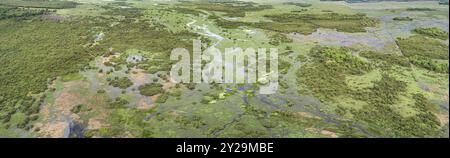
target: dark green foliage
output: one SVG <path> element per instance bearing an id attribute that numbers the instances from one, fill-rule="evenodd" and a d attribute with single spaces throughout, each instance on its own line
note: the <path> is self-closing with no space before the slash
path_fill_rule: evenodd
<path id="1" fill-rule="evenodd" d="M 71 8 L 75 8 L 78 4 L 78 3 L 71 1 L 51 0 L 1 0 L 0 3 L 0 5 L 6 5 L 18 7 L 31 8 L 41 8 L 58 9 Z"/>
<path id="2" fill-rule="evenodd" d="M 415 65 L 426 69 L 432 71 L 440 73 L 448 73 L 449 71 L 449 65 L 448 61 L 444 61 L 434 60 L 429 58 L 417 56 L 413 56 L 409 58 L 411 63 Z"/>
<path id="3" fill-rule="evenodd" d="M 299 3 L 291 2 L 287 2 L 282 4 L 289 5 L 293 5 L 301 7 L 311 7 L 312 5 L 313 4 L 305 3 Z"/>
<path id="4" fill-rule="evenodd" d="M 327 99 L 343 94 L 345 94 L 348 90 L 347 86 L 345 82 L 345 74 L 360 74 L 366 71 L 370 70 L 370 65 L 362 61 L 356 57 L 351 54 L 350 50 L 342 48 L 336 48 L 319 46 L 311 49 L 309 54 L 313 59 L 313 63 L 306 64 L 298 73 L 298 82 L 305 84 L 313 93 L 317 97 L 323 99 Z"/>
<path id="5" fill-rule="evenodd" d="M 429 8 L 408 8 L 405 10 L 410 11 L 435 11 L 435 9 Z"/>
<path id="6" fill-rule="evenodd" d="M 374 19 L 368 17 L 363 14 L 358 14 L 350 15 L 333 13 L 319 14 L 306 14 L 284 13 L 286 14 L 270 15 L 264 16 L 276 22 L 265 22 L 255 23 L 250 26 L 259 28 L 266 29 L 279 32 L 283 32 L 287 33 L 294 32 L 305 34 L 309 34 L 316 31 L 320 27 L 324 28 L 337 29 L 338 31 L 349 32 L 365 32 L 365 27 L 375 27 L 378 23 L 378 21 Z"/>
<path id="7" fill-rule="evenodd" d="M 419 34 L 434 38 L 441 39 L 441 40 L 445 40 L 449 38 L 449 33 L 444 31 L 444 30 L 434 27 L 430 28 L 417 28 L 413 30 L 413 32 Z"/>
<path id="8" fill-rule="evenodd" d="M 99 89 L 98 91 L 97 89 L 97 93 L 102 94 L 106 93 L 107 92 L 103 89 Z"/>
<path id="9" fill-rule="evenodd" d="M 133 85 L 133 84 L 129 78 L 127 77 L 123 77 L 121 78 L 116 78 L 110 81 L 109 84 L 110 85 L 114 87 L 118 87 L 122 89 L 125 89 Z"/>
<path id="10" fill-rule="evenodd" d="M 12 7 L 4 7 L 0 5 L 0 20 L 4 19 L 8 19 L 12 18 L 17 20 L 21 20 L 30 19 L 38 15 L 43 15 L 41 14 L 47 13 L 47 11 L 42 9 L 28 9 Z"/>
<path id="11" fill-rule="evenodd" d="M 203 120 L 200 116 L 196 115 L 189 116 L 181 115 L 182 116 L 178 116 L 175 121 L 180 124 L 181 124 L 183 128 L 191 127 L 194 128 L 200 128 L 206 125 L 206 121 Z"/>
<path id="12" fill-rule="evenodd" d="M 110 7 L 106 13 L 104 13 L 105 15 L 118 16 L 124 16 L 126 18 L 134 18 L 141 17 L 143 14 L 141 9 L 137 8 L 118 8 L 112 7 L 111 9 Z"/>
<path id="13" fill-rule="evenodd" d="M 92 109 L 86 105 L 82 104 L 80 104 L 75 106 L 71 109 L 72 114 L 73 113 L 76 113 L 77 114 L 81 112 L 89 111 Z"/>
<path id="14" fill-rule="evenodd" d="M 157 94 L 159 94 L 163 92 L 162 85 L 157 83 L 153 83 L 151 84 L 147 84 L 139 87 L 139 90 L 142 95 L 149 96 L 153 96 Z"/>
<path id="15" fill-rule="evenodd" d="M 350 113 L 354 116 L 356 120 L 366 122 L 369 126 L 371 133 L 384 137 L 434 137 L 440 134 L 440 128 L 436 118 L 432 112 L 435 108 L 426 98 L 418 94 L 413 96 L 416 102 L 414 106 L 419 113 L 413 116 L 405 117 L 396 112 L 391 105 L 397 104 L 401 95 L 406 95 L 407 84 L 396 79 L 384 71 L 381 79 L 373 82 L 373 86 L 356 91 L 349 88 L 346 84 L 345 79 L 347 74 L 363 74 L 371 69 L 374 65 L 370 66 L 366 63 L 361 61 L 356 57 L 352 56 L 348 49 L 343 49 L 324 47 L 314 47 L 309 54 L 313 61 L 306 63 L 298 73 L 298 82 L 304 85 L 317 97 L 323 102 L 331 102 L 338 96 L 343 96 L 369 103 L 359 110 L 339 107 L 336 111 L 337 114 L 342 115 Z M 407 67 L 408 63 L 404 57 L 373 52 L 365 52 L 360 55 L 373 61 L 381 61 L 392 64 L 396 63 Z M 342 130 L 348 135 L 354 135 L 355 131 L 349 130 Z"/>
<path id="16" fill-rule="evenodd" d="M 406 91 L 406 83 L 402 81 L 399 81 L 392 77 L 386 74 L 383 74 L 381 80 L 375 82 L 373 87 L 369 89 L 370 91 L 370 95 L 368 95 L 372 97 L 366 98 L 372 101 L 369 102 L 380 104 L 378 103 L 387 104 L 392 104 L 396 102 L 400 93 Z"/>
<path id="17" fill-rule="evenodd" d="M 196 84 L 194 83 L 189 83 L 185 84 L 186 87 L 190 90 L 196 89 L 195 88 Z"/>
<path id="18" fill-rule="evenodd" d="M 326 65 L 335 65 L 339 67 L 344 73 L 355 74 L 360 74 L 363 72 L 370 70 L 370 65 L 364 62 L 360 59 L 357 57 L 352 55 L 351 50 L 344 48 L 320 47 L 320 46 L 311 49 L 309 56 L 313 57 L 315 61 Z"/>
<path id="19" fill-rule="evenodd" d="M 448 45 L 445 44 L 438 40 L 425 37 L 425 36 L 420 35 L 416 35 L 408 38 L 399 38 L 397 39 L 397 43 L 399 46 L 403 54 L 407 57 L 418 56 L 425 57 L 433 59 L 439 59 L 448 60 L 449 58 L 449 49 Z"/>
<path id="20" fill-rule="evenodd" d="M 104 31 L 108 34 L 102 42 L 101 40 L 102 46 L 105 50 L 112 47 L 115 51 L 122 52 L 126 50 L 131 48 L 155 52 L 162 52 L 167 53 L 163 59 L 169 60 L 170 52 L 173 48 L 192 48 L 192 39 L 195 39 L 197 35 L 193 33 L 187 32 L 171 33 L 164 29 L 163 30 L 163 26 L 152 26 L 149 21 L 141 20 L 137 23 L 132 19 L 126 19 L 119 24 L 114 27 L 109 27 Z"/>
<path id="21" fill-rule="evenodd" d="M 203 10 L 221 12 L 225 13 L 225 16 L 234 17 L 244 17 L 246 12 L 253 11 L 257 11 L 274 8 L 270 5 L 257 5 L 253 3 L 249 2 L 241 2 L 235 1 L 237 2 L 185 2 L 184 6 L 185 5 L 195 5 L 197 9 L 201 9 Z"/>
<path id="22" fill-rule="evenodd" d="M 269 44 L 271 44 L 277 46 L 281 44 L 282 43 L 290 43 L 294 40 L 288 38 L 284 35 L 280 33 L 275 33 L 274 35 L 270 36 L 270 39 Z"/>
<path id="23" fill-rule="evenodd" d="M 287 74 L 289 70 L 292 66 L 292 65 L 291 63 L 284 60 L 279 60 L 279 64 L 278 67 L 279 71 L 277 71 L 281 74 Z"/>
<path id="24" fill-rule="evenodd" d="M 410 63 L 406 57 L 398 55 L 392 54 L 388 54 L 377 52 L 369 51 L 364 52 L 360 53 L 360 56 L 364 57 L 368 59 L 374 60 L 381 61 L 385 62 L 387 65 L 397 65 L 407 67 L 411 66 L 410 65 Z"/>
<path id="25" fill-rule="evenodd" d="M 128 109 L 116 109 L 111 112 L 107 123 L 109 126 L 102 128 L 97 131 L 92 131 L 94 135 L 102 137 L 126 137 L 131 135 L 133 137 L 141 137 L 148 138 L 153 137 L 153 127 L 148 122 L 144 121 L 147 116 L 151 114 L 148 112 L 140 110 Z"/>
<path id="26" fill-rule="evenodd" d="M 315 63 L 316 64 L 306 65 L 298 72 L 298 82 L 306 85 L 308 89 L 312 91 L 315 96 L 321 99 L 328 99 L 338 95 L 343 94 L 346 90 L 345 76 L 341 69 L 337 68 L 335 63 L 331 64 Z"/>
<path id="27" fill-rule="evenodd" d="M 189 14 L 197 16 L 199 16 L 205 13 L 202 12 L 197 10 L 185 8 L 177 7 L 172 9 L 170 9 L 179 13 L 185 14 Z"/>
<path id="28" fill-rule="evenodd" d="M 0 95 L 3 99 L 3 103 L 0 104 L 0 119 L 7 122 L 12 114 L 17 111 L 32 112 L 38 112 L 38 106 L 41 102 L 41 98 L 33 98 L 29 95 L 43 93 L 56 77 L 79 72 L 95 57 L 109 52 L 108 49 L 113 48 L 115 52 L 121 52 L 132 48 L 149 51 L 162 53 L 159 60 L 167 61 L 171 50 L 175 47 L 190 48 L 192 39 L 196 38 L 195 34 L 186 32 L 178 33 L 173 33 L 169 32 L 158 25 L 152 25 L 147 21 L 143 20 L 136 22 L 132 19 L 126 19 L 122 21 L 114 27 L 104 27 L 109 25 L 117 19 L 98 17 L 94 18 L 90 17 L 77 17 L 61 22 L 56 22 L 38 18 L 32 18 L 32 22 L 12 20 L 12 19 L 0 20 L 0 62 L 3 66 L 0 69 L 0 82 L 3 84 L 0 87 Z M 93 28 L 102 28 L 101 31 L 108 35 L 104 40 L 98 42 L 97 45 L 85 45 L 92 43 L 95 32 L 89 31 Z M 132 16 L 125 12 L 131 12 L 136 13 L 135 10 L 127 10 L 119 13 L 127 14 L 123 16 Z M 138 18 L 139 14 L 133 16 Z"/>
<path id="29" fill-rule="evenodd" d="M 114 100 L 116 101 L 111 101 L 109 104 L 111 108 L 123 108 L 128 104 L 130 103 L 126 100 L 119 97 Z"/>
<path id="30" fill-rule="evenodd" d="M 384 104 L 381 102 L 377 102 L 378 99 L 376 99 L 371 102 L 371 106 L 367 106 L 367 107 L 355 113 L 356 118 L 367 121 L 368 122 L 383 129 L 384 129 L 383 134 L 390 137 L 435 137 L 440 134 L 439 122 L 437 120 L 436 116 L 429 111 L 428 107 L 433 106 L 423 95 L 419 94 L 414 95 L 415 102 L 414 106 L 419 109 L 420 112 L 414 116 L 404 117 L 400 115 L 391 108 L 388 104 Z M 377 84 L 378 88 L 376 89 L 381 89 L 388 88 L 385 86 L 390 86 L 393 84 Z M 370 96 L 371 98 L 380 96 L 374 96 Z M 379 98 L 380 101 L 383 98 Z"/>
<path id="31" fill-rule="evenodd" d="M 160 95 L 155 102 L 158 103 L 165 103 L 167 100 L 169 96 L 168 94 L 164 93 Z"/>
<path id="32" fill-rule="evenodd" d="M 449 52 L 448 54 L 449 49 L 448 45 L 445 44 L 436 39 L 429 38 L 422 35 L 416 35 L 405 39 L 401 38 L 397 39 L 397 43 L 399 46 L 403 54 L 407 57 L 411 63 L 417 66 L 424 68 L 428 70 L 433 71 L 440 73 L 448 73 L 449 64 L 448 66 Z"/>
<path id="33" fill-rule="evenodd" d="M 211 15 L 207 17 L 209 18 L 207 19 L 214 20 L 216 24 L 217 25 L 225 29 L 234 29 L 239 28 L 239 27 L 248 25 L 248 23 L 236 21 L 229 21 L 224 19 L 219 16 L 215 15 Z"/>
<path id="34" fill-rule="evenodd" d="M 0 63 L 2 63 L 2 67 L 0 67 L 0 82 L 3 84 L 0 87 L 0 94 L 4 99 L 4 103 L 1 104 L 0 111 L 1 109 L 0 119 L 7 119 L 13 113 L 18 110 L 23 110 L 37 112 L 33 107 L 39 107 L 31 105 L 39 104 L 41 100 L 31 98 L 29 94 L 37 94 L 43 92 L 47 89 L 47 85 L 58 76 L 62 76 L 73 73 L 78 73 L 93 57 L 95 53 L 83 47 L 91 39 L 79 37 L 91 37 L 89 31 L 90 25 L 83 22 L 74 22 L 58 23 L 47 21 L 36 20 L 32 23 L 7 19 L 8 20 L 0 20 Z"/>
<path id="35" fill-rule="evenodd" d="M 412 21 L 413 19 L 409 17 L 394 17 L 393 20 L 398 21 Z"/>

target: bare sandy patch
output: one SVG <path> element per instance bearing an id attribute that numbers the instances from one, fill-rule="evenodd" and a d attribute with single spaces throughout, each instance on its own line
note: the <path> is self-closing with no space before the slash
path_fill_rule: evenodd
<path id="1" fill-rule="evenodd" d="M 338 138 L 338 135 L 336 133 L 326 130 L 321 130 L 314 128 L 307 128 L 304 130 L 311 132 L 320 134 L 328 136 L 332 138 Z"/>
<path id="2" fill-rule="evenodd" d="M 120 57 L 120 54 L 116 53 L 113 55 L 111 55 L 107 57 L 103 57 L 102 59 L 102 63 L 109 62 L 110 62 L 111 59 L 116 57 L 116 58 Z"/>
<path id="3" fill-rule="evenodd" d="M 152 103 L 150 103 L 147 101 L 149 98 L 145 96 L 145 97 L 140 98 L 138 104 L 136 108 L 142 110 L 146 110 L 151 109 L 157 106 L 153 103 L 156 101 L 156 99 L 161 95 L 159 94 L 155 95 L 150 97 L 150 98 L 152 102 Z"/>
<path id="4" fill-rule="evenodd" d="M 92 130 L 97 130 L 105 126 L 104 125 L 101 121 L 100 121 L 97 119 L 91 119 L 93 118 L 89 119 L 87 129 Z"/>
<path id="5" fill-rule="evenodd" d="M 438 119 L 439 123 L 440 121 L 441 126 L 443 126 L 447 124 L 448 122 L 449 124 L 449 116 L 447 112 L 447 114 L 441 113 L 437 113 L 439 114 L 435 114 Z"/>
<path id="6" fill-rule="evenodd" d="M 54 103 L 49 103 L 42 106 L 40 113 L 42 120 L 41 122 L 35 124 L 35 129 L 39 129 L 38 134 L 43 137 L 64 137 L 67 131 L 70 126 L 70 122 L 84 123 L 80 116 L 86 112 L 81 112 L 77 114 L 72 112 L 72 109 L 76 106 L 82 104 L 89 107 L 91 109 L 100 108 L 102 102 L 105 102 L 103 98 L 95 95 L 90 95 L 82 94 L 83 90 L 89 89 L 89 85 L 83 81 L 73 81 L 69 82 L 65 82 L 62 91 L 55 95 L 55 99 Z M 107 116 L 106 112 L 93 116 L 96 118 L 102 118 Z M 100 121 L 95 123 L 95 127 L 99 127 Z M 94 124 L 90 122 L 88 123 Z"/>
<path id="7" fill-rule="evenodd" d="M 168 77 L 168 79 L 167 77 L 165 81 L 167 81 L 163 83 L 163 87 L 161 87 L 165 90 L 167 90 L 173 87 L 175 87 L 176 83 L 175 81 L 172 77 Z"/>
<path id="8" fill-rule="evenodd" d="M 52 138 L 62 138 L 64 137 L 66 133 L 65 133 L 67 128 L 69 128 L 69 123 L 65 122 L 56 122 L 54 123 L 42 124 L 42 126 L 38 128 L 40 128 L 39 134 L 43 137 Z"/>
<path id="9" fill-rule="evenodd" d="M 306 112 L 297 112 L 293 114 L 295 115 L 293 116 L 297 117 L 301 117 L 310 118 L 319 119 L 321 118 L 313 115 L 313 114 Z"/>
<path id="10" fill-rule="evenodd" d="M 138 85 L 138 86 L 146 84 L 150 82 L 150 80 L 147 74 L 143 72 L 145 71 L 141 69 L 137 69 L 133 68 L 132 70 L 131 68 L 130 78 L 134 84 Z"/>

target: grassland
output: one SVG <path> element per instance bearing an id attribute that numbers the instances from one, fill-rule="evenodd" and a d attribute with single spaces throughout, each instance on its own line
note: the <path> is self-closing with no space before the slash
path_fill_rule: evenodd
<path id="1" fill-rule="evenodd" d="M 275 1 L 253 2 L 228 1 L 160 2 L 144 0 L 140 1 L 105 1 L 83 0 L 78 2 L 35 0 L 29 2 L 7 0 L 0 2 L 0 85 L 0 137 L 206 137 L 365 137 L 448 137 L 448 6 L 425 2 L 412 2 L 408 4 L 396 2 L 379 2 L 388 6 L 366 3 L 322 2 L 314 0 L 287 3 Z M 279 91 L 271 95 L 258 94 L 259 84 L 175 84 L 168 72 L 175 61 L 168 60 L 172 48 L 186 48 L 191 51 L 193 39 L 201 39 L 204 44 L 202 49 L 213 45 L 222 50 L 230 47 L 279 48 Z"/>
<path id="2" fill-rule="evenodd" d="M 30 8 L 40 8 L 55 9 L 72 8 L 76 7 L 78 3 L 70 1 L 50 0 L 2 0 L 0 3 L 0 5 L 4 5 L 17 7 Z"/>

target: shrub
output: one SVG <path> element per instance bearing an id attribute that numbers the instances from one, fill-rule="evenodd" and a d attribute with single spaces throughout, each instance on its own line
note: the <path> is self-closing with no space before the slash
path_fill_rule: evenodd
<path id="1" fill-rule="evenodd" d="M 449 33 L 444 31 L 445 30 L 440 29 L 436 27 L 431 27 L 433 28 L 417 28 L 413 30 L 413 32 L 419 34 L 434 38 L 441 39 L 441 40 L 445 40 L 449 38 Z"/>
<path id="2" fill-rule="evenodd" d="M 116 78 L 110 81 L 109 84 L 110 85 L 114 87 L 118 87 L 122 89 L 125 89 L 133 85 L 133 84 L 129 78 L 127 77 L 123 77 L 119 79 L 117 78 Z"/>
<path id="3" fill-rule="evenodd" d="M 144 95 L 145 96 L 151 96 L 162 93 L 163 92 L 162 85 L 157 83 L 153 83 L 151 84 L 147 84 L 139 87 L 140 94 Z"/>
<path id="4" fill-rule="evenodd" d="M 157 98 L 156 103 L 165 103 L 169 96 L 165 93 L 162 94 Z"/>

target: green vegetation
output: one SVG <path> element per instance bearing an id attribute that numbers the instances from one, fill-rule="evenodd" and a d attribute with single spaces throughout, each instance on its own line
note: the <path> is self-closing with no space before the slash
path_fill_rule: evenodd
<path id="1" fill-rule="evenodd" d="M 362 110 L 356 112 L 355 114 L 356 118 L 366 121 L 373 125 L 380 127 L 384 129 L 383 134 L 392 137 L 434 137 L 439 134 L 439 124 L 435 115 L 430 112 L 426 107 L 431 106 L 429 101 L 421 95 L 419 94 L 414 95 L 415 103 L 415 107 L 421 112 L 415 116 L 407 117 L 402 117 L 389 106 L 398 100 L 398 93 L 405 92 L 406 84 L 391 77 L 383 74 L 383 78 L 379 81 L 375 82 L 375 85 L 372 89 L 371 93 L 366 100 L 371 103 L 372 106 L 367 106 Z"/>
<path id="2" fill-rule="evenodd" d="M 115 27 L 107 27 L 102 30 L 107 34 L 106 38 L 95 45 L 89 44 L 92 43 L 94 34 L 90 30 L 94 27 L 99 27 L 108 26 L 115 19 L 95 18 L 77 18 L 61 22 L 57 22 L 49 20 L 41 20 L 37 18 L 32 18 L 33 22 L 18 21 L 10 19 L 0 20 L 0 55 L 0 62 L 5 65 L 0 68 L 0 80 L 3 84 L 0 88 L 1 106 L 0 119 L 7 122 L 15 112 L 23 112 L 28 114 L 38 112 L 42 97 L 31 97 L 34 95 L 42 93 L 47 89 L 47 85 L 58 76 L 64 76 L 70 74 L 77 73 L 85 68 L 89 61 L 102 54 L 110 48 L 114 48 L 114 51 L 124 51 L 131 48 L 136 48 L 158 52 L 167 53 L 161 57 L 161 60 L 168 60 L 169 54 L 173 47 L 179 47 L 188 48 L 192 44 L 189 40 L 196 36 L 192 33 L 171 33 L 157 26 L 150 26 L 148 21 L 131 22 L 131 19 L 126 19 Z M 128 87 L 130 84 L 129 80 L 113 80 L 110 84 L 120 87 Z M 174 43 L 168 46 L 167 43 Z M 170 66 L 170 62 L 165 64 Z M 160 63 L 151 63 L 154 65 Z M 138 18 L 139 14 L 134 17 Z"/>
<path id="3" fill-rule="evenodd" d="M 287 38 L 284 34 L 278 33 L 273 34 L 275 35 L 270 36 L 270 39 L 269 44 L 271 44 L 275 46 L 277 46 L 281 44 L 282 43 L 290 43 L 294 40 Z"/>
<path id="4" fill-rule="evenodd" d="M 164 93 L 160 95 L 155 102 L 158 103 L 165 103 L 169 97 L 169 95 L 165 93 Z"/>
<path id="5" fill-rule="evenodd" d="M 70 1 L 52 0 L 2 0 L 0 3 L 0 5 L 5 5 L 18 7 L 31 8 L 41 8 L 58 9 L 71 8 L 75 8 L 78 4 L 78 3 Z"/>
<path id="6" fill-rule="evenodd" d="M 76 113 L 77 114 L 81 112 L 91 111 L 90 110 L 92 109 L 88 106 L 83 104 L 79 104 L 79 105 L 74 106 L 71 110 L 72 113 Z"/>
<path id="7" fill-rule="evenodd" d="M 448 32 L 437 28 L 418 28 L 410 32 L 408 28 L 423 20 L 432 27 L 448 23 L 446 9 L 434 2 L 422 8 L 414 2 L 406 3 L 389 2 L 396 6 L 388 9 L 375 4 L 363 2 L 355 6 L 326 2 L 268 2 L 256 3 L 251 1 L 213 0 L 167 2 L 140 0 L 91 1 L 57 0 L 0 0 L 0 137 L 59 137 L 66 129 L 53 128 L 72 121 L 76 127 L 82 126 L 82 130 L 69 133 L 69 137 L 85 136 L 89 138 L 94 137 L 247 137 L 251 138 L 276 137 L 448 137 L 448 121 L 442 118 L 448 117 Z M 231 47 L 252 48 L 278 48 L 279 90 L 271 95 L 257 94 L 264 81 L 253 84 L 222 84 L 172 83 L 173 77 L 168 72 L 176 61 L 168 59 L 173 48 L 185 48 L 192 53 L 192 39 L 201 39 L 205 47 L 213 45 L 221 50 Z M 351 4 L 360 0 L 346 0 Z"/>
<path id="8" fill-rule="evenodd" d="M 253 24 L 252 26 L 264 29 L 287 33 L 294 32 L 305 34 L 310 34 L 315 31 L 319 28 L 324 28 L 337 29 L 338 31 L 349 32 L 365 32 L 365 27 L 374 27 L 378 24 L 377 20 L 369 18 L 362 14 L 347 15 L 343 14 L 332 13 L 320 14 L 302 14 L 284 13 L 286 14 L 272 15 L 264 16 L 274 21 L 273 23 L 269 22 L 264 22 Z"/>
<path id="9" fill-rule="evenodd" d="M 426 36 L 443 40 L 445 40 L 449 38 L 449 33 L 444 31 L 444 30 L 434 27 L 430 28 L 417 28 L 412 31 L 415 33 L 420 34 Z"/>
<path id="10" fill-rule="evenodd" d="M 218 16 L 211 16 L 208 18 L 215 21 L 217 25 L 227 29 L 235 29 L 242 26 L 247 26 L 269 30 L 282 33 L 292 33 L 292 32 L 304 34 L 310 34 L 314 32 L 319 28 L 324 28 L 335 29 L 339 31 L 354 33 L 357 32 L 366 32 L 365 27 L 374 27 L 378 25 L 378 21 L 374 19 L 367 17 L 363 14 L 358 14 L 350 15 L 333 13 L 319 14 L 305 14 L 287 13 L 282 14 L 272 15 L 265 15 L 266 18 L 270 19 L 275 22 L 258 22 L 254 23 L 250 22 L 230 21 L 223 19 Z"/>
<path id="11" fill-rule="evenodd" d="M 3 65 L 0 69 L 0 80 L 2 84 L 0 88 L 0 100 L 1 110 L 0 119 L 7 121 L 12 114 L 16 112 L 23 112 L 28 114 L 38 111 L 34 108 L 39 108 L 40 98 L 33 98 L 32 95 L 42 93 L 47 89 L 47 85 L 58 76 L 63 76 L 67 74 L 76 73 L 81 69 L 93 58 L 92 55 L 97 53 L 83 47 L 83 45 L 89 42 L 89 38 L 79 38 L 82 37 L 91 37 L 88 31 L 89 25 L 85 23 L 70 22 L 64 23 L 57 23 L 49 21 L 41 21 L 37 20 L 32 23 L 12 20 L 0 20 L 0 54 L 0 61 Z"/>
<path id="12" fill-rule="evenodd" d="M 398 112 L 393 109 L 393 105 L 398 104 L 400 96 L 406 95 L 407 88 L 407 84 L 403 81 L 398 80 L 387 72 L 383 70 L 381 79 L 373 81 L 370 86 L 356 90 L 350 88 L 345 81 L 346 76 L 353 74 L 362 75 L 374 66 L 378 67 L 382 65 L 365 63 L 352 55 L 345 49 L 322 47 L 316 47 L 311 50 L 309 56 L 313 57 L 313 61 L 307 64 L 304 69 L 300 69 L 298 73 L 298 81 L 307 87 L 313 94 L 324 102 L 331 104 L 334 100 L 343 96 L 366 103 L 363 108 L 353 109 L 355 108 L 345 108 L 341 106 L 335 111 L 341 115 L 352 115 L 356 120 L 364 121 L 371 127 L 371 131 L 379 135 L 387 137 L 434 137 L 440 134 L 440 126 L 435 115 L 432 112 L 432 105 L 426 98 L 419 94 L 414 95 L 415 102 L 414 107 L 419 112 L 415 115 L 407 117 L 401 116 Z M 396 64 L 404 66 L 408 65 L 404 58 L 400 56 L 376 53 L 374 52 L 365 52 L 360 55 L 371 60 L 384 63 L 392 66 Z"/>
<path id="13" fill-rule="evenodd" d="M 368 51 L 360 53 L 360 56 L 365 58 L 382 62 L 388 65 L 388 66 L 397 65 L 407 67 L 411 66 L 409 61 L 406 57 L 398 55 L 392 54 L 386 54 L 378 52 Z"/>
<path id="14" fill-rule="evenodd" d="M 301 7 L 311 7 L 312 5 L 313 4 L 305 3 L 299 3 L 291 2 L 287 2 L 282 4 L 289 5 L 293 5 Z"/>
<path id="15" fill-rule="evenodd" d="M 435 9 L 429 8 L 408 8 L 405 10 L 410 11 L 435 11 Z"/>
<path id="16" fill-rule="evenodd" d="M 109 103 L 109 107 L 113 109 L 118 109 L 125 108 L 126 105 L 130 103 L 126 100 L 122 98 L 119 97 L 117 98 L 113 101 L 110 101 Z"/>
<path id="17" fill-rule="evenodd" d="M 308 64 L 302 69 L 298 73 L 298 82 L 306 85 L 318 98 L 325 99 L 329 99 L 338 95 L 343 94 L 348 90 L 345 81 L 345 74 L 361 74 L 366 71 L 370 70 L 370 64 L 363 62 L 360 58 L 355 57 L 351 54 L 350 50 L 342 48 L 322 47 L 318 46 L 311 49 L 309 54 L 313 59 L 313 63 Z"/>
<path id="18" fill-rule="evenodd" d="M 435 39 L 428 38 L 423 35 L 417 35 L 407 38 L 401 38 L 397 39 L 397 43 L 401 50 L 404 55 L 409 58 L 410 62 L 413 64 L 426 69 L 440 73 L 448 73 L 448 67 L 449 52 L 448 54 L 449 49 L 447 45 Z"/>
<path id="19" fill-rule="evenodd" d="M 437 40 L 428 38 L 423 36 L 416 35 L 408 38 L 401 38 L 397 39 L 397 43 L 402 51 L 403 54 L 407 57 L 411 57 L 416 55 L 418 56 L 425 57 L 433 59 L 439 59 L 448 60 L 449 58 L 449 52 L 448 54 L 449 49 L 448 46 L 441 42 Z"/>
<path id="20" fill-rule="evenodd" d="M 118 87 L 122 89 L 125 89 L 133 85 L 133 81 L 132 83 L 131 81 L 128 77 L 124 77 L 120 78 L 117 77 L 115 78 L 109 82 L 109 86 L 110 85 L 114 87 Z"/>
<path id="21" fill-rule="evenodd" d="M 443 60 L 445 61 L 439 60 L 435 60 L 418 56 L 413 56 L 409 58 L 411 63 L 418 66 L 426 69 L 432 71 L 440 73 L 449 73 L 449 67 L 448 60 Z"/>
<path id="22" fill-rule="evenodd" d="M 157 94 L 161 94 L 163 92 L 162 85 L 157 83 L 153 83 L 151 84 L 147 84 L 139 87 L 139 90 L 142 95 L 149 96 L 153 96 Z"/>
<path id="23" fill-rule="evenodd" d="M 106 121 L 109 125 L 108 127 L 104 127 L 98 130 L 92 131 L 92 135 L 97 135 L 103 137 L 109 138 L 114 137 L 142 137 L 149 138 L 153 137 L 153 127 L 147 122 L 143 121 L 148 114 L 148 112 L 141 111 L 132 109 L 115 109 L 110 114 L 110 119 Z"/>
<path id="24" fill-rule="evenodd" d="M 393 20 L 398 21 L 412 21 L 413 19 L 407 16 L 405 17 L 394 17 Z"/>
<path id="25" fill-rule="evenodd" d="M 23 20 L 30 19 L 38 15 L 41 15 L 47 12 L 46 10 L 38 9 L 29 9 L 13 7 L 8 7 L 0 5 L 0 20 L 5 19 L 10 19 L 12 18 L 18 20 Z"/>
<path id="26" fill-rule="evenodd" d="M 184 4 L 186 6 L 196 6 L 196 9 L 198 9 L 210 11 L 221 12 L 225 13 L 224 16 L 233 17 L 244 17 L 246 12 L 253 11 L 258 11 L 267 9 L 271 9 L 273 7 L 270 5 L 255 5 L 255 3 L 249 2 L 234 1 L 226 2 L 227 1 L 221 2 L 216 2 L 212 1 L 206 2 L 189 2 L 185 1 Z"/>
<path id="27" fill-rule="evenodd" d="M 189 14 L 197 16 L 204 14 L 203 12 L 197 10 L 185 8 L 177 7 L 176 8 L 172 8 L 171 11 L 175 11 L 182 14 Z"/>

